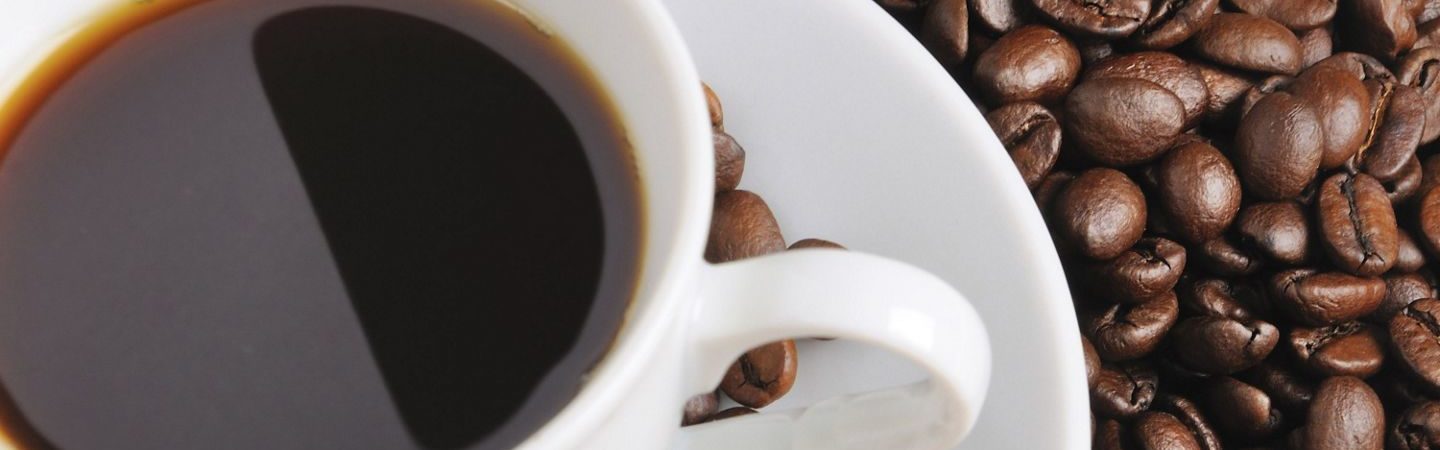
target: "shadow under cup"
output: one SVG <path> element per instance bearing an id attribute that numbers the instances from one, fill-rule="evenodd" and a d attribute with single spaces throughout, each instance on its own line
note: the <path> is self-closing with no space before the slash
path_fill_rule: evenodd
<path id="1" fill-rule="evenodd" d="M 0 141 L 6 153 L 0 169 L 0 378 L 6 435 L 21 448 L 508 448 L 524 440 L 574 398 L 594 365 L 609 350 L 634 298 L 641 260 L 644 205 L 633 158 L 608 95 L 566 47 L 513 12 L 464 1 L 353 0 L 344 3 L 219 0 L 204 3 L 176 2 L 93 26 L 51 57 L 57 62 L 37 72 L 0 118 Z M 16 114 L 27 95 L 35 107 Z"/>

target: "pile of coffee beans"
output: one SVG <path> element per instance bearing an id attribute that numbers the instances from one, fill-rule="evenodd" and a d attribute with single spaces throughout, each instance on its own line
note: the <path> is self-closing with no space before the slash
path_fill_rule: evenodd
<path id="1" fill-rule="evenodd" d="M 787 246 L 779 225 L 767 203 L 756 193 L 738 189 L 745 168 L 746 150 L 725 130 L 723 106 L 718 96 L 708 85 L 704 85 L 710 116 L 716 162 L 714 209 L 704 258 L 711 263 L 722 263 L 787 251 L 813 248 L 844 249 L 841 245 L 822 239 L 804 239 Z M 742 355 L 728 368 L 717 391 L 693 397 L 683 407 L 682 425 L 687 426 L 749 414 L 774 402 L 790 391 L 798 370 L 797 348 L 794 340 L 784 340 L 752 349 Z M 741 405 L 719 411 L 719 392 Z"/>
<path id="2" fill-rule="evenodd" d="M 1434 262 L 1440 261 L 1440 76 L 1440 0 L 877 0 L 909 29 L 975 100 L 1035 196 L 1068 274 L 1084 342 L 1096 448 L 1194 449 L 1245 448 L 1333 449 L 1440 449 L 1440 308 Z"/>

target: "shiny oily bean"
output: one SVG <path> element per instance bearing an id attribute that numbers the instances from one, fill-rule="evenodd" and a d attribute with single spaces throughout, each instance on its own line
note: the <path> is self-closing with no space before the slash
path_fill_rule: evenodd
<path id="1" fill-rule="evenodd" d="M 1384 298 L 1386 288 L 1384 281 L 1378 278 L 1359 277 L 1341 272 L 1319 272 L 1313 269 L 1292 269 L 1277 273 L 1270 279 L 1271 298 L 1279 309 L 1296 321 L 1311 326 L 1325 326 L 1351 321 L 1373 312 Z"/>
<path id="2" fill-rule="evenodd" d="M 1186 398 L 1170 394 L 1159 396 L 1153 404 L 1154 410 L 1168 413 L 1180 421 L 1187 429 L 1202 450 L 1222 450 L 1223 446 L 1219 436 L 1201 411 L 1200 407 Z"/>
<path id="3" fill-rule="evenodd" d="M 1430 187 L 1420 198 L 1418 208 L 1420 238 L 1420 243 L 1429 251 L 1432 256 L 1440 256 L 1440 185 Z"/>
<path id="4" fill-rule="evenodd" d="M 1201 244 L 1196 252 L 1189 253 L 1190 257 L 1199 265 L 1215 275 L 1226 276 L 1242 276 L 1256 273 L 1263 265 L 1260 255 L 1231 241 L 1226 236 Z"/>
<path id="5" fill-rule="evenodd" d="M 1203 58 L 1221 65 L 1246 70 L 1279 74 L 1295 75 L 1302 69 L 1302 55 L 1299 39 L 1288 29 L 1271 19 L 1247 14 L 1222 12 L 1218 14 L 1192 38 L 1194 51 Z"/>
<path id="6" fill-rule="evenodd" d="M 738 190 L 717 194 L 704 258 L 711 263 L 722 263 L 779 252 L 785 250 L 785 242 L 776 219 L 768 206 L 761 197 L 748 191 Z"/>
<path id="7" fill-rule="evenodd" d="M 1377 276 L 1389 270 L 1394 264 L 1398 254 L 1398 230 L 1394 211 L 1382 185 L 1372 177 L 1365 174 L 1354 174 L 1339 173 L 1324 181 L 1321 187 L 1317 206 L 1318 224 L 1323 247 L 1336 266 L 1357 276 Z"/>
<path id="8" fill-rule="evenodd" d="M 1031 102 L 1024 102 L 1002 106 L 985 115 L 989 125 L 1003 144 L 1028 187 L 1034 189 L 1052 169 L 1058 159 L 1061 147 L 1062 132 L 1059 122 L 1052 113 L 1041 105 Z"/>
<path id="9" fill-rule="evenodd" d="M 1368 54 L 1352 52 L 1339 52 L 1319 62 L 1315 66 L 1331 66 L 1345 70 L 1364 80 L 1375 79 L 1379 80 L 1395 78 L 1393 74 L 1383 62 Z"/>
<path id="10" fill-rule="evenodd" d="M 1208 144 L 1198 142 L 1180 146 L 1168 152 L 1156 167 L 1159 180 L 1158 196 L 1159 212 L 1166 217 L 1171 232 L 1188 242 L 1197 243 L 1204 242 L 1217 238 L 1235 220 L 1240 208 L 1242 190 L 1239 179 L 1229 161 L 1220 151 Z"/>
<path id="11" fill-rule="evenodd" d="M 1272 403 L 1286 413 L 1295 417 L 1302 417 L 1313 399 L 1314 393 L 1314 386 L 1309 380 L 1292 370 L 1289 365 L 1267 361 L 1260 364 L 1242 374 L 1240 378 L 1247 383 L 1258 388 L 1268 395 Z"/>
<path id="12" fill-rule="evenodd" d="M 1197 124 L 1205 110 L 1208 98 L 1208 92 L 1204 81 L 1196 69 L 1174 54 L 1157 51 L 1143 52 L 1121 55 L 1098 62 L 1085 71 L 1084 78 L 1088 80 L 1108 78 L 1137 78 L 1155 83 L 1169 90 L 1181 100 L 1185 110 L 1185 128 L 1190 128 Z"/>
<path id="13" fill-rule="evenodd" d="M 1413 406 L 1397 417 L 1390 429 L 1389 440 L 1389 448 L 1396 450 L 1423 450 L 1440 449 L 1440 402 L 1428 401 Z"/>
<path id="14" fill-rule="evenodd" d="M 1356 377 L 1331 377 L 1322 382 L 1318 388 L 1306 419 L 1301 439 L 1303 448 L 1309 450 L 1378 449 L 1382 448 L 1385 429 L 1384 413 L 1379 398 L 1366 383 Z"/>
<path id="15" fill-rule="evenodd" d="M 1425 117 L 1424 121 L 1425 125 L 1421 140 L 1422 145 L 1436 141 L 1440 136 L 1440 47 L 1433 46 L 1409 52 L 1401 61 L 1396 71 L 1398 80 L 1402 84 L 1413 87 L 1419 91 L 1420 97 L 1424 99 Z"/>
<path id="16" fill-rule="evenodd" d="M 1341 41 L 1358 51 L 1387 60 L 1391 60 L 1412 47 L 1418 37 L 1416 24 L 1413 16 L 1406 11 L 1402 4 L 1402 0 L 1350 0 L 1339 3 L 1342 8 L 1336 16 L 1341 32 Z"/>
<path id="17" fill-rule="evenodd" d="M 1235 229 L 1245 245 L 1258 250 L 1269 260 L 1284 265 L 1296 266 L 1304 264 L 1310 260 L 1310 224 L 1303 206 L 1293 201 L 1255 203 L 1245 207 L 1239 214 L 1235 223 Z"/>
<path id="18" fill-rule="evenodd" d="M 1066 136 L 1089 158 L 1105 166 L 1122 167 L 1144 163 L 1154 159 L 1167 149 L 1170 142 L 1184 131 L 1185 115 L 1184 103 L 1174 93 L 1162 86 L 1145 80 L 1129 78 L 1106 78 L 1084 81 L 1074 88 L 1065 103 L 1066 118 L 1065 122 Z"/>
<path id="19" fill-rule="evenodd" d="M 1393 272 L 1406 273 L 1414 272 L 1420 270 L 1425 264 L 1425 256 L 1421 248 L 1408 231 L 1402 228 L 1398 230 L 1397 236 L 1398 248 L 1396 263 L 1392 270 Z"/>
<path id="20" fill-rule="evenodd" d="M 1213 316 L 1188 318 L 1177 323 L 1170 334 L 1177 360 L 1186 367 L 1201 373 L 1227 375 L 1252 367 L 1265 359 L 1275 347 L 1279 340 L 1279 330 L 1270 323 L 1256 320 L 1242 321 Z"/>
<path id="21" fill-rule="evenodd" d="M 1003 36 L 977 57 L 972 81 L 979 94 L 992 106 L 1029 101 L 1045 104 L 1057 102 L 1070 91 L 1081 70 L 1081 58 L 1078 50 L 1069 39 L 1052 29 L 1038 25 L 1029 25 L 1017 29 Z"/>
<path id="22" fill-rule="evenodd" d="M 1271 75 L 1259 81 L 1246 91 L 1240 100 L 1239 108 L 1239 112 L 1242 117 L 1250 111 L 1256 103 L 1260 100 L 1278 91 L 1289 91 L 1290 86 L 1295 82 L 1295 78 L 1287 75 Z M 1318 108 L 1315 108 L 1317 117 L 1319 117 Z M 1313 109 L 1315 105 L 1311 105 Z"/>
<path id="23" fill-rule="evenodd" d="M 1090 338 L 1102 360 L 1109 361 L 1124 361 L 1143 357 L 1156 349 L 1178 318 L 1178 299 L 1172 292 L 1163 294 L 1146 302 L 1137 304 L 1113 304 L 1087 314 L 1082 323 L 1086 334 Z"/>
<path id="24" fill-rule="evenodd" d="M 1185 41 L 1195 34 L 1213 18 L 1219 4 L 1219 0 L 1160 0 L 1152 2 L 1151 14 L 1131 36 L 1131 42 L 1138 47 L 1153 50 L 1162 50 L 1171 48 Z"/>
<path id="25" fill-rule="evenodd" d="M 1403 166 L 1398 177 L 1391 181 L 1381 182 L 1385 187 L 1387 196 L 1391 201 L 1392 205 L 1405 205 L 1420 191 L 1423 180 L 1423 172 L 1422 165 L 1417 157 L 1412 156 L 1411 160 Z"/>
<path id="26" fill-rule="evenodd" d="M 1387 293 L 1381 304 L 1367 319 L 1377 323 L 1388 324 L 1392 318 L 1410 304 L 1421 299 L 1440 297 L 1440 293 L 1425 276 L 1417 273 L 1388 274 L 1384 278 L 1387 288 Z"/>
<path id="27" fill-rule="evenodd" d="M 1330 169 L 1342 166 L 1361 149 L 1372 129 L 1372 124 L 1368 119 L 1372 101 L 1370 93 L 1362 81 L 1347 71 L 1329 66 L 1321 66 L 1307 70 L 1289 86 L 1290 92 L 1308 102 L 1320 120 L 1324 136 L 1321 165 L 1321 169 Z"/>
<path id="28" fill-rule="evenodd" d="M 1132 436 L 1139 449 L 1152 450 L 1201 450 L 1200 444 L 1187 426 L 1173 415 L 1161 412 L 1147 412 L 1141 414 L 1136 420 L 1133 427 Z"/>
<path id="29" fill-rule="evenodd" d="M 1230 3 L 1243 12 L 1272 19 L 1293 30 L 1307 30 L 1325 25 L 1330 22 L 1336 13 L 1337 5 L 1335 0 L 1230 0 Z"/>
<path id="30" fill-rule="evenodd" d="M 1316 176 L 1322 157 L 1323 134 L 1319 118 L 1305 100 L 1284 92 L 1277 92 L 1261 99 L 1242 119 L 1236 133 L 1235 165 L 1244 185 L 1250 193 L 1261 199 L 1278 200 L 1299 196 Z"/>
<path id="31" fill-rule="evenodd" d="M 1230 377 L 1219 377 L 1206 388 L 1201 401 L 1217 429 L 1225 436 L 1242 441 L 1256 441 L 1274 435 L 1283 425 L 1283 413 L 1273 405 L 1269 396 L 1258 388 Z"/>
<path id="32" fill-rule="evenodd" d="M 694 396 L 687 401 L 683 407 L 682 426 L 687 426 L 705 422 L 718 410 L 718 399 L 714 391 L 703 394 Z"/>
<path id="33" fill-rule="evenodd" d="M 1362 169 L 1381 181 L 1393 180 L 1398 177 L 1409 159 L 1414 157 L 1425 127 L 1425 101 L 1414 87 L 1387 81 L 1372 80 L 1366 82 L 1372 92 L 1380 93 L 1377 101 L 1371 116 L 1374 126 L 1367 148 L 1363 149 Z"/>
<path id="34" fill-rule="evenodd" d="M 752 408 L 763 408 L 788 393 L 793 386 L 798 367 L 796 347 L 793 339 L 760 346 L 741 355 L 730 367 L 722 379 L 720 389 L 729 397 L 742 405 Z"/>
<path id="35" fill-rule="evenodd" d="M 1238 105 L 1246 92 L 1254 85 L 1254 81 L 1245 73 L 1226 68 L 1196 62 L 1191 64 L 1201 76 L 1206 85 L 1208 93 L 1204 118 L 1205 123 L 1215 124 L 1224 122 L 1226 126 L 1234 126 L 1232 120 L 1237 116 Z"/>
<path id="36" fill-rule="evenodd" d="M 1023 25 L 1033 22 L 1030 2 L 1026 0 L 969 0 L 971 12 L 970 18 L 973 24 L 978 24 L 992 32 L 999 34 L 1007 33 Z"/>
<path id="37" fill-rule="evenodd" d="M 918 37 L 920 41 L 943 66 L 952 70 L 959 69 L 968 55 L 970 35 L 967 0 L 934 0 L 923 16 Z"/>
<path id="38" fill-rule="evenodd" d="M 1301 43 L 1302 63 L 1303 67 L 1309 67 L 1332 55 L 1334 46 L 1332 29 L 1329 26 L 1317 28 L 1302 32 L 1297 36 Z"/>
<path id="39" fill-rule="evenodd" d="M 1091 407 L 1097 416 L 1107 418 L 1124 419 L 1133 417 L 1149 409 L 1154 400 L 1158 387 L 1159 379 L 1154 369 L 1147 363 L 1136 362 L 1117 365 L 1107 365 L 1102 368 L 1096 385 L 1091 391 Z"/>
<path id="40" fill-rule="evenodd" d="M 1178 296 L 1182 308 L 1192 314 L 1202 316 L 1226 318 L 1242 321 L 1250 321 L 1254 316 L 1251 310 L 1253 303 L 1259 301 L 1260 294 L 1240 284 L 1217 278 L 1196 280 L 1183 286 Z"/>
<path id="41" fill-rule="evenodd" d="M 1408 373 L 1408 369 L 1391 364 L 1378 375 L 1366 380 L 1381 399 L 1386 411 L 1393 414 L 1402 412 L 1409 405 L 1436 400 L 1430 390 Z"/>
<path id="42" fill-rule="evenodd" d="M 716 164 L 715 191 L 721 193 L 737 189 L 743 177 L 745 167 L 746 153 L 744 149 L 733 137 L 721 130 L 714 130 L 712 136 L 712 141 L 715 152 Z"/>
<path id="43" fill-rule="evenodd" d="M 1102 1 L 1084 0 L 1031 0 L 1036 10 L 1061 27 L 1076 35 L 1112 39 L 1128 36 L 1139 28 L 1143 21 L 1149 17 L 1152 2 L 1148 0 L 1106 0 Z"/>
<path id="44" fill-rule="evenodd" d="M 1125 303 L 1141 303 L 1172 291 L 1186 267 L 1186 252 L 1184 247 L 1167 239 L 1155 237 L 1142 238 L 1132 248 L 1109 260 L 1087 264 L 1090 289 L 1103 298 Z"/>
<path id="45" fill-rule="evenodd" d="M 1086 171 L 1067 184 L 1054 200 L 1051 217 L 1061 238 L 1080 253 L 1093 259 L 1102 260 L 1113 258 L 1130 248 L 1139 240 L 1145 228 L 1147 208 L 1143 194 L 1138 186 L 1121 172 L 1112 169 L 1098 168 Z"/>
<path id="46" fill-rule="evenodd" d="M 1430 389 L 1440 389 L 1440 300 L 1432 299 L 1422 299 L 1412 303 L 1393 317 L 1389 325 L 1391 343 L 1395 351 L 1393 356 Z"/>
<path id="47" fill-rule="evenodd" d="M 1320 376 L 1353 376 L 1365 378 L 1379 372 L 1385 359 L 1385 344 L 1383 332 L 1373 326 L 1356 321 L 1313 329 L 1298 327 L 1290 331 L 1287 340 L 1299 364 L 1311 373 Z"/>

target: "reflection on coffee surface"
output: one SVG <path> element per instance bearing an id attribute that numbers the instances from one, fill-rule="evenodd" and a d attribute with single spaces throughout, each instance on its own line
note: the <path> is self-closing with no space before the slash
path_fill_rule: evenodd
<path id="1" fill-rule="evenodd" d="M 509 448 L 529 436 L 572 399 L 621 326 L 638 278 L 641 201 L 633 162 L 608 96 L 566 44 L 503 7 L 464 1 L 411 2 L 358 0 L 343 6 L 315 6 L 322 2 L 222 1 L 127 8 L 173 8 L 124 33 L 113 16 L 107 33 L 83 34 L 65 48 L 99 49 L 33 74 L 26 96 L 39 101 L 22 115 L 9 105 L 0 142 L 8 143 L 0 175 L 0 375 L 9 398 L 6 431 L 20 446 L 76 448 Z"/>

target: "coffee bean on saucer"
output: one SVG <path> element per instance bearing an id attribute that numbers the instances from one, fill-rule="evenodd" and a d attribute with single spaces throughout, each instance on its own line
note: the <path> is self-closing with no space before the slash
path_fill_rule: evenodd
<path id="1" fill-rule="evenodd" d="M 746 352 L 733 363 L 722 379 L 720 388 L 729 397 L 742 405 L 752 408 L 763 408 L 788 393 L 793 385 L 797 371 L 796 347 L 793 339 L 764 345 Z"/>
<path id="2" fill-rule="evenodd" d="M 712 137 L 715 150 L 716 178 L 715 192 L 725 192 L 735 190 L 743 177 L 745 166 L 746 152 L 735 139 L 725 132 L 720 130 L 715 130 Z"/>
<path id="3" fill-rule="evenodd" d="M 1378 396 L 1364 381 L 1354 377 L 1331 377 L 1321 383 L 1310 406 L 1302 434 L 1303 449 L 1326 450 L 1351 449 L 1378 449 L 1382 448 L 1385 431 L 1385 418 Z"/>
<path id="4" fill-rule="evenodd" d="M 785 250 L 786 246 L 778 224 L 769 207 L 761 197 L 748 191 L 737 190 L 716 194 L 711 227 L 704 258 L 711 263 L 727 262 L 779 252 Z"/>
<path id="5" fill-rule="evenodd" d="M 689 399 L 685 404 L 683 411 L 682 426 L 687 426 L 705 422 L 718 410 L 718 401 L 716 392 L 712 391 L 707 393 L 694 396 Z"/>
<path id="6" fill-rule="evenodd" d="M 1029 101 L 1044 104 L 1056 103 L 1069 92 L 1079 74 L 1081 63 L 1079 51 L 1069 39 L 1052 29 L 1039 25 L 1027 25 L 1004 35 L 976 58 L 973 78 L 977 91 L 992 106 Z"/>
<path id="7" fill-rule="evenodd" d="M 1028 187 L 1035 189 L 1054 166 L 1060 153 L 1062 132 L 1059 122 L 1049 110 L 1039 104 L 1030 102 L 1007 104 L 985 115 L 989 125 L 1004 146 Z"/>

